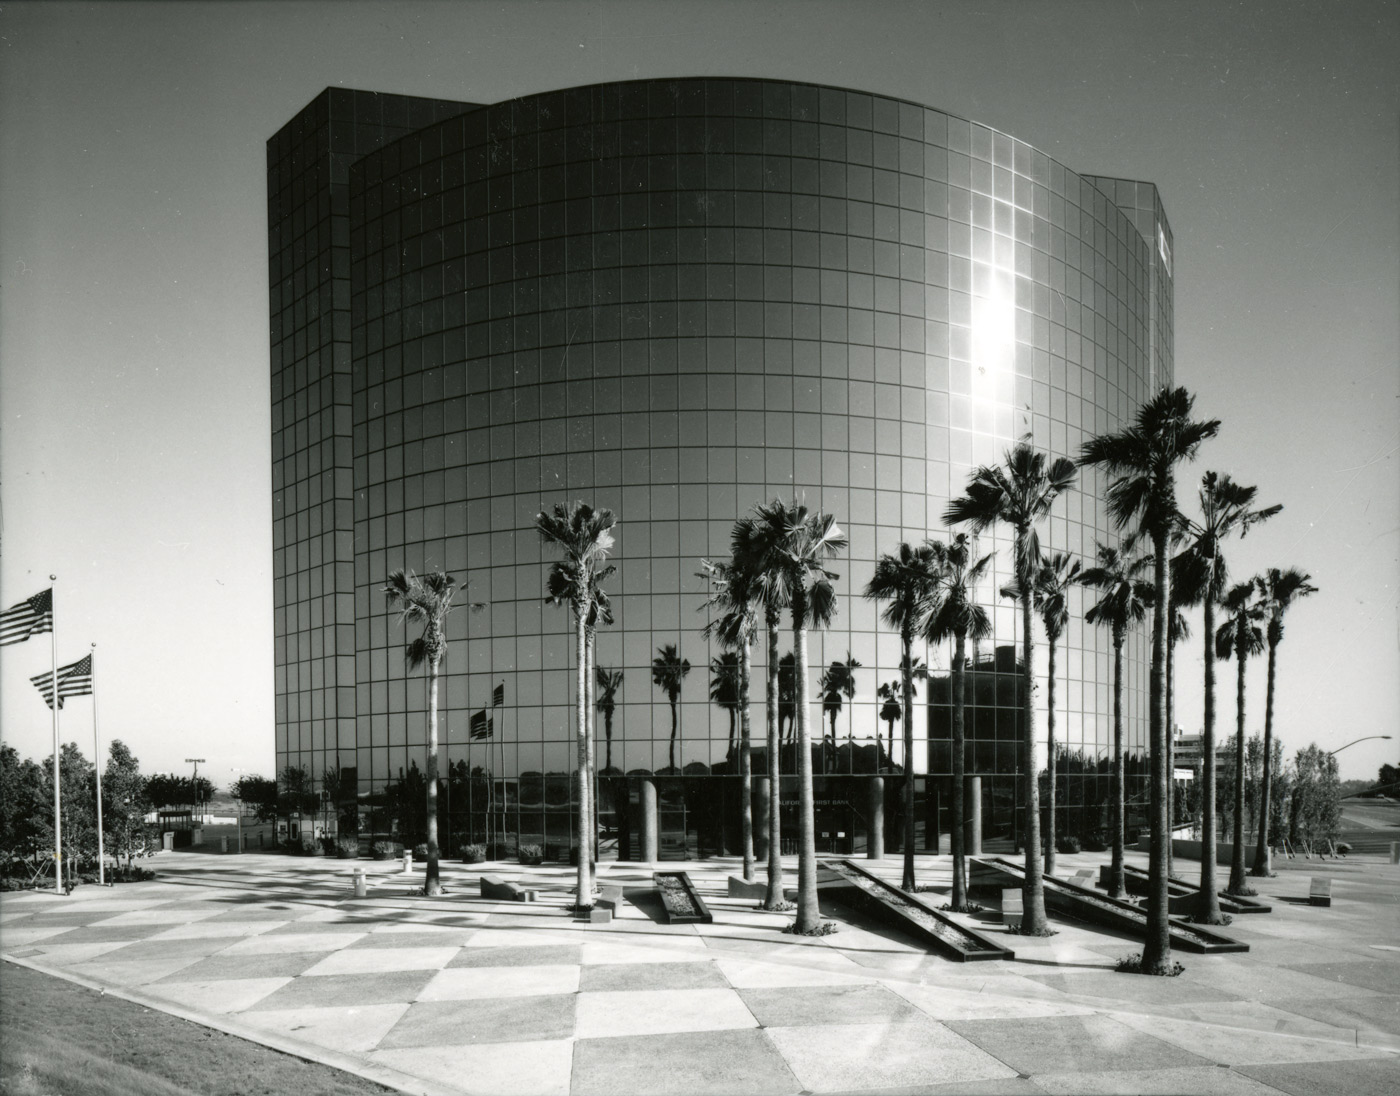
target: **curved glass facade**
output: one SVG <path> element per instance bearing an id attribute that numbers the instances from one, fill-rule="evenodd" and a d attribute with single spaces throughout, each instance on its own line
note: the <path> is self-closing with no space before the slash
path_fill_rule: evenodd
<path id="1" fill-rule="evenodd" d="M 292 203 L 273 204 L 274 514 L 278 636 L 278 764 L 341 772 L 341 824 L 412 833 L 411 790 L 423 765 L 427 697 L 422 674 L 410 676 L 380 589 L 393 568 L 450 570 L 486 608 L 452 615 L 441 689 L 445 827 L 458 839 L 491 831 L 525 843 L 568 844 L 573 628 L 567 612 L 542 603 L 548 556 L 532 526 L 538 510 L 574 498 L 613 509 L 619 520 L 611 593 L 617 623 L 598 632 L 597 664 L 622 674 L 610 719 L 598 718 L 605 848 L 629 853 L 628 774 L 660 772 L 663 844 L 674 855 L 733 850 L 738 818 L 732 729 L 718 645 L 705 639 L 700 556 L 726 557 L 732 523 L 758 501 L 796 496 L 834 514 L 849 536 L 834 626 L 810 637 L 814 726 L 829 740 L 818 756 L 818 829 L 834 849 L 864 842 L 868 773 L 914 766 L 922 793 L 938 791 L 948 771 L 946 649 L 915 652 L 933 667 L 909 760 L 877 690 L 898 677 L 899 643 L 860 593 L 881 553 L 946 532 L 939 516 L 977 464 L 994 462 L 1020 436 L 1070 457 L 1091 434 L 1117 429 L 1171 372 L 1171 233 L 1152 184 L 1078 175 L 1014 137 L 914 104 L 843 89 L 753 80 L 690 79 L 595 85 L 489 105 L 419 104 L 417 126 L 350 149 L 360 109 L 426 101 L 328 90 L 328 139 L 311 151 L 330 158 L 323 230 Z M 997 560 L 982 592 L 997 633 L 974 657 L 968 771 L 983 774 L 987 833 L 1011 837 L 1019 757 L 1014 606 L 995 593 L 1010 577 L 1010 536 L 983 536 Z M 1111 742 L 1111 650 L 1107 635 L 1083 626 L 1080 593 L 1058 654 L 1057 725 L 1068 830 L 1093 827 Z M 1116 543 L 1091 469 L 1040 530 L 1044 545 L 1090 557 L 1097 541 Z M 1130 749 L 1146 753 L 1146 644 L 1131 648 L 1125 703 Z M 670 644 L 689 665 L 674 703 L 653 683 L 653 660 Z M 818 675 L 834 662 L 849 667 L 854 690 L 823 703 Z M 284 176 L 295 121 L 269 144 L 270 179 Z M 287 267 L 329 257 L 329 289 Z M 763 643 L 755 649 L 755 734 L 762 725 Z"/>

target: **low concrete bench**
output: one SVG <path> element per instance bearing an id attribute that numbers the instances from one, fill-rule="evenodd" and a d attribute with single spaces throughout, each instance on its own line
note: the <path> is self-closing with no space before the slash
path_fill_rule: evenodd
<path id="1" fill-rule="evenodd" d="M 1074 872 L 1067 880 L 1070 884 L 1085 887 L 1093 887 L 1094 868 L 1081 868 Z"/>
<path id="2" fill-rule="evenodd" d="M 589 922 L 595 924 L 608 924 L 617 914 L 623 900 L 623 887 L 613 885 L 601 887 L 599 895 L 589 913 Z"/>
<path id="3" fill-rule="evenodd" d="M 1311 881 L 1309 895 L 1309 904 L 1314 906 L 1331 907 L 1331 879 L 1326 877 L 1313 877 Z"/>
<path id="4" fill-rule="evenodd" d="M 766 898 L 768 887 L 766 879 L 747 882 L 740 876 L 730 875 L 727 882 L 727 898 L 756 899 L 761 901 Z M 784 895 L 786 899 L 795 900 L 797 893 L 796 888 L 784 887 Z"/>
<path id="5" fill-rule="evenodd" d="M 492 875 L 483 875 L 480 880 L 480 897 L 501 900 L 527 902 L 536 902 L 538 891 L 525 888 L 514 882 L 504 880 Z"/>
<path id="6" fill-rule="evenodd" d="M 1002 889 L 1002 922 L 1009 927 L 1019 927 L 1024 918 L 1022 890 L 1017 888 Z"/>

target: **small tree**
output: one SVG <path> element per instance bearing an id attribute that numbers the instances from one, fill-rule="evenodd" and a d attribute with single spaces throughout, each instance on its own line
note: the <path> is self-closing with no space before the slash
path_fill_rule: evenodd
<path id="1" fill-rule="evenodd" d="M 1292 840 L 1310 853 L 1330 846 L 1337 836 L 1341 817 L 1340 786 L 1336 757 L 1321 749 L 1314 743 L 1298 751 L 1294 761 L 1293 792 L 1291 819 Z"/>
<path id="2" fill-rule="evenodd" d="M 255 820 L 260 823 L 274 823 L 278 816 L 278 800 L 279 796 L 277 781 L 262 776 L 249 774 L 241 777 L 230 787 L 230 795 L 241 804 L 243 809 L 251 811 Z"/>
<path id="3" fill-rule="evenodd" d="M 145 822 L 145 817 L 153 808 L 146 790 L 146 779 L 140 772 L 138 760 L 121 739 L 113 739 L 110 744 L 108 762 L 103 777 L 103 817 L 105 841 L 114 858 L 125 859 L 128 872 L 135 857 L 145 855 L 155 834 L 155 825 Z"/>

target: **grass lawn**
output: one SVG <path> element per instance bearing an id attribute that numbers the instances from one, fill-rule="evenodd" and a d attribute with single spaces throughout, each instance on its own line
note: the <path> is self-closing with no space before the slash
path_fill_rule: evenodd
<path id="1" fill-rule="evenodd" d="M 9 963 L 0 963 L 0 1096 L 274 1096 L 294 1091 L 299 1096 L 379 1096 L 393 1091 L 348 1073 L 302 1060 L 208 1028 Z"/>

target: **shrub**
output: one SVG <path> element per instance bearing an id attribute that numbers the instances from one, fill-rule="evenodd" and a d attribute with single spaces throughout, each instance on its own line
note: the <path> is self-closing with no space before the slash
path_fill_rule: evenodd
<path id="1" fill-rule="evenodd" d="M 348 859 L 357 858 L 359 854 L 359 842 L 357 837 L 350 835 L 342 835 L 336 840 L 335 854 L 338 859 Z"/>
<path id="2" fill-rule="evenodd" d="M 1134 973 L 1138 974 L 1149 973 L 1143 970 L 1141 953 L 1133 953 L 1120 959 L 1115 967 L 1116 971 L 1122 973 Z M 1168 969 L 1160 973 L 1163 976 L 1172 977 L 1179 976 L 1186 968 L 1179 962 L 1173 961 Z"/>
<path id="3" fill-rule="evenodd" d="M 519 845 L 518 852 L 519 863 L 527 865 L 537 865 L 542 863 L 544 858 L 544 851 L 539 845 Z"/>
<path id="4" fill-rule="evenodd" d="M 321 854 L 328 856 L 338 856 L 338 847 L 336 838 L 328 835 L 319 839 Z"/>
<path id="5" fill-rule="evenodd" d="M 459 850 L 464 863 L 475 864 L 484 862 L 486 858 L 486 847 L 482 844 L 475 843 L 462 845 Z"/>
<path id="6" fill-rule="evenodd" d="M 1058 851 L 1063 854 L 1074 854 L 1081 852 L 1081 844 L 1078 838 L 1067 835 L 1059 838 L 1056 843 Z"/>
<path id="7" fill-rule="evenodd" d="M 314 836 L 309 834 L 304 833 L 299 836 L 296 850 L 301 855 L 317 855 L 321 850 L 320 844 Z"/>
<path id="8" fill-rule="evenodd" d="M 426 842 L 421 842 L 413 845 L 412 854 L 414 860 L 425 861 L 428 859 L 428 850 Z"/>
<path id="9" fill-rule="evenodd" d="M 569 848 L 568 861 L 571 866 L 578 866 L 579 848 L 576 844 Z M 592 867 L 596 869 L 597 863 L 596 856 L 590 860 Z"/>
<path id="10" fill-rule="evenodd" d="M 1085 835 L 1082 840 L 1082 847 L 1084 851 L 1091 852 L 1102 852 L 1107 851 L 1108 845 L 1101 834 L 1094 832 Z"/>
<path id="11" fill-rule="evenodd" d="M 1335 844 L 1335 850 L 1338 854 L 1343 856 L 1347 855 L 1352 851 L 1352 847 L 1349 843 L 1342 841 Z"/>
<path id="12" fill-rule="evenodd" d="M 371 854 L 373 859 L 377 861 L 385 861 L 395 858 L 395 851 L 396 847 L 393 842 L 384 840 L 374 841 L 371 847 Z"/>

